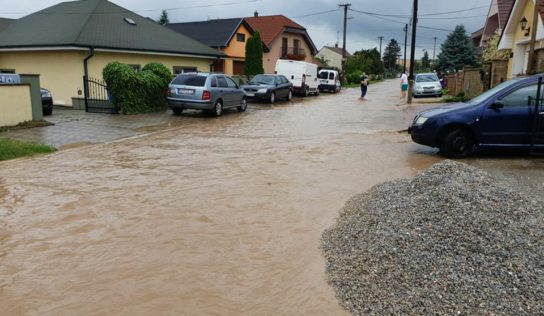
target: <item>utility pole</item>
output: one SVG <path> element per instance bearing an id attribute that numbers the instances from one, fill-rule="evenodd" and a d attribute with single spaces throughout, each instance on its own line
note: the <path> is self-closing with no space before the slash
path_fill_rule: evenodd
<path id="1" fill-rule="evenodd" d="M 380 41 L 380 51 L 379 49 L 380 57 L 380 61 L 382 57 L 382 42 L 384 38 L 384 36 L 379 36 L 378 38 Z"/>
<path id="2" fill-rule="evenodd" d="M 412 29 L 411 49 L 410 64 L 409 84 L 408 91 L 408 96 L 407 103 L 410 104 L 412 103 L 412 89 L 414 82 L 414 69 L 416 38 L 417 24 L 418 4 L 418 0 L 414 0 L 413 5 Z"/>
<path id="3" fill-rule="evenodd" d="M 434 41 L 433 54 L 433 67 L 435 67 L 435 57 L 436 45 L 437 37 L 433 37 Z"/>
<path id="4" fill-rule="evenodd" d="M 407 40 L 408 24 L 405 24 L 404 31 L 405 35 L 404 42 L 404 58 L 403 69 L 403 73 L 406 73 L 406 56 L 407 44 Z"/>
<path id="5" fill-rule="evenodd" d="M 532 24 L 531 28 L 530 32 L 531 30 L 530 46 L 528 54 L 528 64 L 526 73 L 529 75 L 532 75 L 536 73 L 535 68 L 535 51 L 534 53 L 535 47 L 536 35 L 538 24 L 537 24 L 539 17 L 539 11 L 538 7 L 539 5 L 539 1 L 535 1 L 534 11 Z"/>
<path id="6" fill-rule="evenodd" d="M 345 4 L 339 4 L 339 7 L 344 7 L 344 15 L 343 34 L 343 42 L 342 61 L 342 78 L 345 78 L 345 74 L 346 54 L 346 43 L 347 23 L 347 19 L 348 21 L 347 14 L 348 8 L 352 5 L 348 3 Z"/>

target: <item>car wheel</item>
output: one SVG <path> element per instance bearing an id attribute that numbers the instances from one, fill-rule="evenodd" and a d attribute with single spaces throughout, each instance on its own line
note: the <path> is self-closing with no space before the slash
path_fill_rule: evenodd
<path id="1" fill-rule="evenodd" d="M 52 115 L 52 109 L 44 109 L 42 112 L 42 113 L 44 116 L 48 116 Z"/>
<path id="2" fill-rule="evenodd" d="M 247 107 L 247 101 L 244 97 L 241 101 L 241 105 L 237 107 L 237 109 L 239 112 L 243 112 L 246 111 Z"/>
<path id="3" fill-rule="evenodd" d="M 212 114 L 217 117 L 221 116 L 223 109 L 222 104 L 220 100 L 217 100 L 214 106 L 214 108 Z"/>
<path id="4" fill-rule="evenodd" d="M 308 97 L 309 95 L 309 89 L 306 85 L 304 93 L 304 97 Z"/>
<path id="5" fill-rule="evenodd" d="M 293 91 L 289 90 L 287 95 L 287 99 L 285 100 L 290 101 L 292 100 L 292 92 Z"/>
<path id="6" fill-rule="evenodd" d="M 451 158 L 463 158 L 469 156 L 473 152 L 474 142 L 470 134 L 466 131 L 462 129 L 456 129 L 449 132 L 442 140 L 440 146 L 440 152 L 445 156 Z"/>
<path id="7" fill-rule="evenodd" d="M 182 115 L 180 114 L 184 111 L 183 110 L 182 108 L 172 108 L 173 113 L 176 115 Z"/>
<path id="8" fill-rule="evenodd" d="M 315 93 L 315 96 L 319 96 L 320 92 L 318 88 Z"/>
<path id="9" fill-rule="evenodd" d="M 441 98 L 443 96 L 441 92 L 439 95 L 438 93 L 438 97 Z"/>
<path id="10" fill-rule="evenodd" d="M 271 92 L 269 99 L 269 103 L 271 104 L 275 103 L 275 99 L 276 95 L 275 97 L 275 92 Z"/>

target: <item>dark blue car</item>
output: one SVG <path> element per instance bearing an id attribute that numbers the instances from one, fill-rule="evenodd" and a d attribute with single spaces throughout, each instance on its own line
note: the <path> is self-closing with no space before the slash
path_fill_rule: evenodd
<path id="1" fill-rule="evenodd" d="M 459 158 L 466 157 L 479 148 L 513 148 L 544 149 L 544 115 L 542 79 L 544 74 L 540 74 L 529 77 L 517 78 L 502 83 L 467 102 L 443 106 L 423 111 L 416 116 L 408 130 L 413 140 L 417 143 L 433 147 L 438 147 L 443 155 L 453 158 Z"/>

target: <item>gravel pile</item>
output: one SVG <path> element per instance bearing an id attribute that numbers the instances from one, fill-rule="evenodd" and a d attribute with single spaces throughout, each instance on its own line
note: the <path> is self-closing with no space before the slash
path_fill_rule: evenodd
<path id="1" fill-rule="evenodd" d="M 342 305 L 354 314 L 382 314 L 544 315 L 544 203 L 529 194 L 543 196 L 544 192 L 520 192 L 504 183 L 499 183 L 481 170 L 458 162 L 445 161 L 435 165 L 414 178 L 390 182 L 376 186 L 368 192 L 355 197 L 347 203 L 336 224 L 322 235 L 322 245 L 329 282 L 333 286 Z"/>

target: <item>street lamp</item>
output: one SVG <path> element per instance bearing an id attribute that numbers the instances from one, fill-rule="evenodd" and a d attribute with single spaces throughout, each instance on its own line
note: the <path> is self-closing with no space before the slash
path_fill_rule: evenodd
<path id="1" fill-rule="evenodd" d="M 525 17 L 522 17 L 521 21 L 520 19 L 520 27 L 522 31 L 526 31 L 524 35 L 527 36 L 529 35 L 530 31 L 530 27 L 527 27 L 528 22 L 526 18 Z"/>

